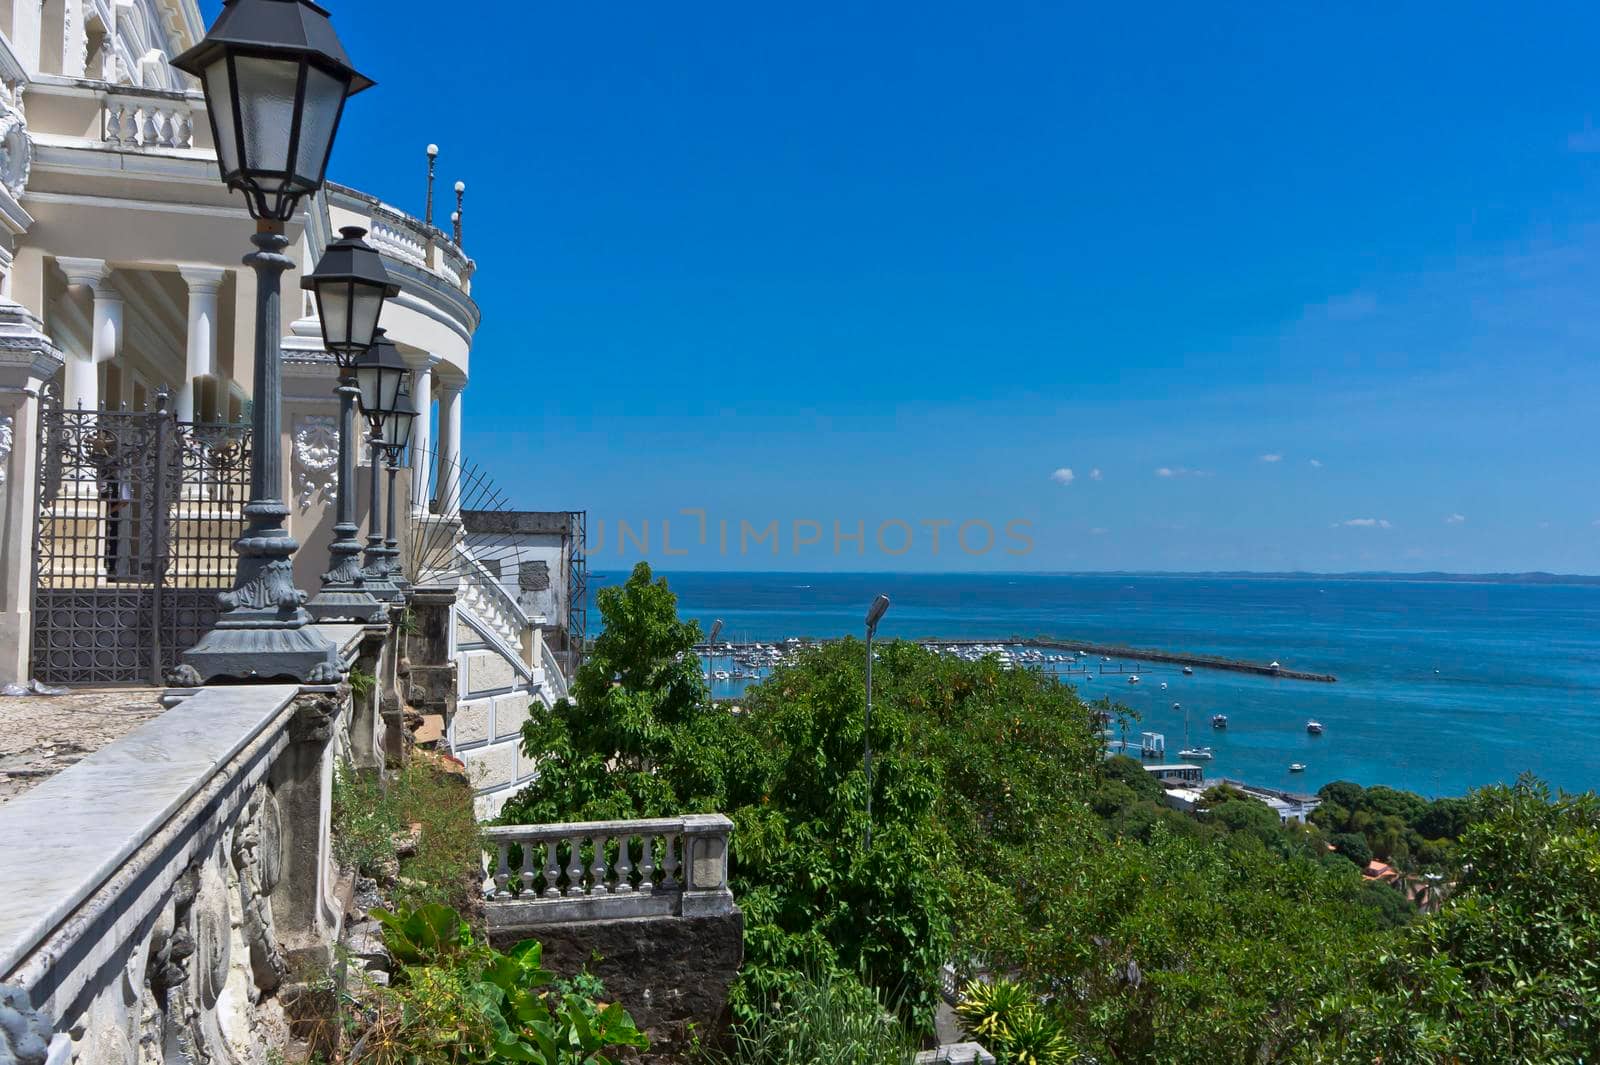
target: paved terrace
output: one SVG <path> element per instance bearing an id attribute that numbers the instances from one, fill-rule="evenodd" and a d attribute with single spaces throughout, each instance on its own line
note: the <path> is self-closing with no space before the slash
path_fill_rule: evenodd
<path id="1" fill-rule="evenodd" d="M 164 712 L 156 689 L 75 692 L 60 696 L 0 697 L 0 806 L 33 788 L 126 735 Z"/>

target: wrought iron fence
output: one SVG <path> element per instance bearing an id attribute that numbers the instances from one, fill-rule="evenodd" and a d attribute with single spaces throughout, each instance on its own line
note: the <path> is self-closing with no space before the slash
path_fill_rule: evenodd
<path id="1" fill-rule="evenodd" d="M 210 628 L 220 610 L 216 595 L 232 586 L 235 558 L 233 544 L 243 530 L 250 475 L 250 434 L 246 426 L 181 424 L 166 410 L 150 412 L 65 410 L 48 398 L 41 410 L 37 519 L 34 550 L 32 675 L 51 684 L 160 683 L 161 676 Z"/>

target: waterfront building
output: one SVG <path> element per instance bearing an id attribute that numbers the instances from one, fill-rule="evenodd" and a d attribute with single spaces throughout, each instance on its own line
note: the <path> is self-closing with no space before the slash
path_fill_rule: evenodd
<path id="1" fill-rule="evenodd" d="M 0 10 L 0 684 L 156 684 L 216 618 L 216 594 L 230 587 L 254 440 L 248 438 L 254 351 L 255 274 L 241 263 L 252 227 L 241 201 L 220 184 L 204 94 L 170 62 L 206 32 L 197 0 L 7 0 Z M 291 508 L 296 586 L 314 595 L 329 564 L 339 447 L 334 362 L 323 349 L 316 305 L 299 283 L 344 226 L 363 228 L 401 290 L 384 309 L 383 325 L 414 373 L 418 417 L 408 461 L 393 481 L 402 500 L 402 568 L 419 589 L 449 601 L 455 677 L 431 691 L 443 715 L 491 699 L 506 709 L 490 730 L 508 732 L 530 703 L 564 689 L 563 664 L 542 650 L 546 623 L 562 652 L 575 646 L 568 617 L 500 609 L 496 576 L 475 565 L 461 527 L 464 403 L 481 309 L 471 295 L 475 264 L 449 234 L 360 190 L 330 183 L 286 226 L 294 267 L 284 277 L 282 438 L 268 442 L 286 455 L 278 494 Z M 492 759 L 465 755 L 485 792 L 519 779 L 502 751 Z M 417 150 L 419 201 L 424 193 L 421 145 L 396 145 L 396 158 Z M 365 515 L 369 490 L 363 452 L 357 512 Z"/>

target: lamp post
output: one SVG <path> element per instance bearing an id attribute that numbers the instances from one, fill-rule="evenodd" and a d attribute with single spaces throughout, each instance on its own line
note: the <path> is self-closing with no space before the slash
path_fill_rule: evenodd
<path id="1" fill-rule="evenodd" d="M 864 732 L 864 769 L 866 781 L 866 820 L 865 847 L 870 852 L 871 840 L 872 781 L 870 728 L 871 722 L 873 653 L 872 645 L 877 627 L 890 605 L 889 596 L 880 594 L 870 607 L 866 617 L 865 723 Z"/>
<path id="2" fill-rule="evenodd" d="M 425 212 L 425 227 L 431 231 L 433 223 L 434 205 L 434 188 L 437 158 L 440 150 L 437 144 L 430 143 L 427 147 L 426 152 L 428 159 L 428 171 L 426 205 Z"/>
<path id="3" fill-rule="evenodd" d="M 464 194 L 467 187 L 463 181 L 459 181 L 455 184 L 456 204 L 456 210 L 452 215 L 454 243 L 460 248 L 462 240 L 462 222 L 464 215 Z"/>
<path id="4" fill-rule="evenodd" d="M 404 576 L 400 562 L 396 498 L 396 482 L 401 455 L 409 445 L 414 423 L 418 415 L 408 377 L 402 384 L 395 409 L 386 413 L 383 420 L 382 433 L 387 461 L 387 509 L 385 543 L 386 574 L 403 597 L 410 590 L 411 584 Z"/>
<path id="5" fill-rule="evenodd" d="M 355 373 L 363 411 L 370 430 L 370 473 L 371 477 L 368 534 L 362 574 L 365 587 L 379 601 L 392 603 L 404 598 L 399 589 L 389 578 L 388 557 L 385 550 L 382 505 L 382 461 L 386 446 L 385 426 L 387 419 L 398 411 L 401 391 L 408 389 L 411 371 L 384 330 L 379 327 L 372 346 L 355 361 Z"/>
<path id="6" fill-rule="evenodd" d="M 223 615 L 195 647 L 184 653 L 172 681 L 192 685 L 220 679 L 336 682 L 341 674 L 339 652 L 331 640 L 309 624 L 305 594 L 294 586 L 292 559 L 298 545 L 284 526 L 290 511 L 282 499 L 281 276 L 295 264 L 286 254 L 285 223 L 296 214 L 301 199 L 320 189 L 347 98 L 374 84 L 352 67 L 325 11 L 309 0 L 228 0 L 204 40 L 172 61 L 173 66 L 201 80 L 224 184 L 242 193 L 258 228 L 244 263 L 256 272 L 255 351 L 252 428 L 254 449 L 249 500 L 243 508 L 248 527 L 235 545 L 239 557 L 233 589 L 219 597 Z"/>
<path id="7" fill-rule="evenodd" d="M 302 280 L 302 287 L 315 294 L 325 347 L 332 354 L 340 372 L 336 393 L 340 402 L 335 539 L 330 548 L 332 563 L 319 592 L 306 607 L 317 621 L 349 620 L 372 623 L 385 621 L 386 609 L 364 586 L 354 493 L 357 453 L 355 407 L 361 393 L 355 377 L 355 363 L 375 342 L 383 301 L 400 293 L 382 263 L 381 255 L 363 241 L 365 230 L 355 226 L 341 229 L 342 238 L 330 246 L 313 273 Z"/>
<path id="8" fill-rule="evenodd" d="M 710 691 L 713 678 L 715 659 L 715 643 L 723 627 L 723 621 L 719 618 L 713 623 L 707 643 L 708 648 L 707 663 L 707 675 L 708 691 Z M 714 703 L 714 691 L 711 699 Z"/>

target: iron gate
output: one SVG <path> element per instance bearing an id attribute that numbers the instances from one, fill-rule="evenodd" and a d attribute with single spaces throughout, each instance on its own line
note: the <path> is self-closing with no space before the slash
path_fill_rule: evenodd
<path id="1" fill-rule="evenodd" d="M 232 587 L 235 558 L 233 543 L 243 531 L 250 472 L 250 432 L 245 426 L 180 424 L 170 412 L 64 410 L 47 395 L 41 406 L 37 520 L 34 550 L 32 673 L 49 684 L 161 683 L 161 678 L 210 627 L 221 610 L 216 596 Z"/>

